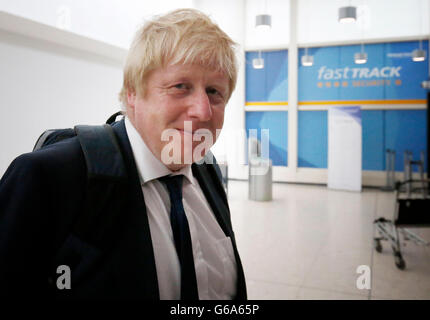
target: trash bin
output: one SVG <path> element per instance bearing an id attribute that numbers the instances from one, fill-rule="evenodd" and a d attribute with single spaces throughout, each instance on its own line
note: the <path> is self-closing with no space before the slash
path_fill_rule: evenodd
<path id="1" fill-rule="evenodd" d="M 272 162 L 270 159 L 266 159 L 259 157 L 253 157 L 249 159 L 249 199 L 256 201 L 272 201 Z"/>

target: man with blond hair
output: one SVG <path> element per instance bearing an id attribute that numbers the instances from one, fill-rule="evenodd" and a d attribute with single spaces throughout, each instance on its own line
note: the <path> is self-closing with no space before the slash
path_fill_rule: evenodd
<path id="1" fill-rule="evenodd" d="M 235 87 L 237 70 L 233 41 L 203 13 L 192 9 L 180 9 L 146 22 L 136 34 L 129 51 L 124 68 L 123 86 L 119 95 L 125 117 L 111 126 L 124 163 L 126 179 L 116 196 L 108 199 L 108 205 L 103 204 L 102 220 L 116 210 L 115 220 L 109 223 L 112 238 L 108 246 L 98 246 L 82 238 L 66 236 L 82 214 L 88 196 L 86 183 L 89 168 L 85 161 L 85 153 L 76 136 L 21 156 L 14 160 L 0 182 L 0 296 L 28 297 L 46 296 L 63 299 L 76 298 L 197 299 L 246 299 L 245 279 L 232 227 L 226 194 L 216 173 L 218 169 L 209 150 L 216 140 L 223 125 L 225 107 Z M 59 277 L 71 273 L 68 285 L 61 287 Z"/>

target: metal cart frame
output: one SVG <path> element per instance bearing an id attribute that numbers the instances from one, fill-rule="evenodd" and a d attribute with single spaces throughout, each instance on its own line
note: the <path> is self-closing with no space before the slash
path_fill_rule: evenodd
<path id="1" fill-rule="evenodd" d="M 393 221 L 381 218 L 375 220 L 374 225 L 380 236 L 374 238 L 374 245 L 375 249 L 378 253 L 382 253 L 382 247 L 381 240 L 388 240 L 392 248 L 396 266 L 402 271 L 407 267 L 401 253 L 401 246 L 399 233 L 401 233 L 405 241 L 412 240 L 415 244 L 420 245 L 428 246 L 430 243 L 407 229 L 407 227 L 430 227 L 430 198 L 428 186 L 430 182 L 429 178 L 420 180 L 409 180 L 402 182 L 397 182 L 395 187 L 396 199 L 394 217 Z"/>

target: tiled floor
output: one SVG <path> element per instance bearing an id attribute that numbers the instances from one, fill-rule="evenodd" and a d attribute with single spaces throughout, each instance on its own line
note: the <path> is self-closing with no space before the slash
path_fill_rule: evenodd
<path id="1" fill-rule="evenodd" d="M 425 247 L 416 245 L 410 241 L 401 250 L 406 263 L 406 270 L 402 271 L 395 266 L 391 248 L 387 242 L 383 242 L 383 253 L 377 253 L 373 248 L 373 220 L 378 217 L 392 218 L 395 203 L 394 194 L 379 191 L 375 189 L 365 189 L 360 193 L 330 190 L 322 186 L 283 184 L 274 183 L 273 188 L 273 202 L 257 202 L 248 200 L 248 183 L 240 181 L 229 181 L 229 200 L 233 224 L 239 249 L 246 274 L 249 299 L 430 299 L 430 246 Z M 360 265 L 370 266 L 371 275 L 370 289 L 357 289 L 357 279 L 362 275 L 356 272 Z M 429 241 L 430 237 L 430 229 L 410 229 Z"/>

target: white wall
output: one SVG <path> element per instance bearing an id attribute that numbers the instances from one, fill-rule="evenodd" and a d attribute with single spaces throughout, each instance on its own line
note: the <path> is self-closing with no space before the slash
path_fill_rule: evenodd
<path id="1" fill-rule="evenodd" d="M 0 10 L 33 20 L 50 26 L 64 29 L 89 38 L 98 40 L 124 48 L 128 48 L 134 34 L 138 26 L 143 23 L 144 19 L 156 14 L 164 13 L 171 10 L 182 7 L 192 7 L 192 0 L 159 0 L 157 1 L 149 0 L 66 0 L 0 0 Z"/>
<path id="2" fill-rule="evenodd" d="M 429 34 L 429 0 L 353 0 L 349 1 L 341 0 L 298 0 L 298 43 L 318 43 L 336 41 L 346 41 L 366 39 L 374 39 L 395 38 L 415 36 L 424 36 Z M 338 21 L 338 7 L 349 5 L 350 2 L 352 6 L 357 6 L 357 22 L 349 24 L 340 24 Z"/>
<path id="3" fill-rule="evenodd" d="M 0 177 L 15 157 L 22 153 L 31 151 L 37 138 L 46 129 L 71 127 L 76 124 L 102 124 L 110 114 L 119 109 L 117 95 L 122 85 L 122 67 L 121 62 L 103 58 L 83 51 L 67 48 L 54 44 L 29 38 L 0 30 L 0 110 L 3 120 L 0 129 Z"/>

